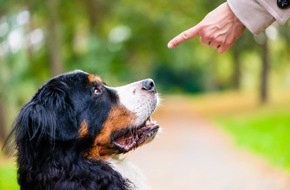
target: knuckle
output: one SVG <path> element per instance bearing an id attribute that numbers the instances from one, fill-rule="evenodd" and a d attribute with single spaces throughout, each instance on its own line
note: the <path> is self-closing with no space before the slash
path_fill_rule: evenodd
<path id="1" fill-rule="evenodd" d="M 187 32 L 183 32 L 181 35 L 182 39 L 186 40 L 190 37 L 189 36 Z"/>
<path id="2" fill-rule="evenodd" d="M 224 46 L 229 47 L 233 45 L 233 43 L 229 41 L 226 41 L 224 44 Z"/>

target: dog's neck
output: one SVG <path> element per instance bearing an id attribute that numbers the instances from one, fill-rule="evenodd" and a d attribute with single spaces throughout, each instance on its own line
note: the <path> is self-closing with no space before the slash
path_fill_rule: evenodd
<path id="1" fill-rule="evenodd" d="M 134 186 L 133 190 L 148 190 L 150 189 L 142 172 L 139 168 L 130 162 L 129 162 L 127 158 L 126 158 L 122 155 L 116 155 L 114 156 L 108 160 L 108 162 L 113 168 L 113 169 L 121 174 L 123 178 L 125 178 L 132 182 L 134 185 Z"/>

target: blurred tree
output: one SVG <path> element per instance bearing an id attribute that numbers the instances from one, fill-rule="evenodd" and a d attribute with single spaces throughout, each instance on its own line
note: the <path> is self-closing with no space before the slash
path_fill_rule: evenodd
<path id="1" fill-rule="evenodd" d="M 233 63 L 233 67 L 234 67 L 232 76 L 233 80 L 232 79 L 233 83 L 233 87 L 238 90 L 240 90 L 241 86 L 241 66 L 242 62 L 241 59 L 241 54 L 239 49 L 237 48 L 233 48 L 232 51 Z"/>
<path id="2" fill-rule="evenodd" d="M 2 142 L 3 144 L 7 135 L 6 130 L 6 121 L 5 117 L 6 115 L 4 111 L 5 110 L 5 106 L 3 100 L 3 98 L 0 98 L 0 145 Z"/>
<path id="3" fill-rule="evenodd" d="M 36 0 L 0 0 L 0 101 L 2 109 L 0 113 L 0 124 L 10 123 L 9 113 L 19 109 L 42 83 L 50 77 L 64 71 L 75 69 L 82 69 L 88 72 L 99 74 L 107 81 L 117 84 L 149 77 L 153 77 L 164 92 L 180 92 L 199 93 L 217 90 L 242 88 L 243 74 L 248 71 L 242 68 L 246 64 L 253 68 L 258 61 L 254 59 L 245 60 L 245 56 L 249 54 L 260 57 L 264 66 L 261 82 L 260 95 L 266 92 L 269 65 L 280 68 L 279 72 L 284 72 L 285 62 L 289 62 L 290 36 L 289 23 L 279 29 L 280 35 L 277 41 L 273 42 L 274 46 L 265 44 L 259 46 L 253 39 L 253 35 L 247 32 L 228 53 L 220 55 L 210 48 L 201 45 L 198 39 L 192 40 L 172 50 L 168 50 L 166 46 L 168 40 L 176 34 L 200 21 L 206 14 L 224 1 L 197 0 L 167 1 L 159 0 L 147 1 L 123 0 L 119 1 L 107 0 L 87 0 L 83 1 L 73 0 L 48 0 L 44 1 Z M 269 51 L 273 51 L 280 56 L 269 57 Z M 229 62 L 226 68 L 222 62 Z"/>
<path id="4" fill-rule="evenodd" d="M 279 30 L 282 38 L 285 40 L 285 44 L 286 46 L 287 52 L 290 52 L 290 22 L 287 22 L 285 25 L 278 27 Z"/>
<path id="5" fill-rule="evenodd" d="M 232 77 L 231 79 L 233 88 L 237 90 L 240 90 L 241 86 L 241 82 L 242 74 L 241 68 L 243 63 L 243 54 L 246 52 L 257 52 L 259 49 L 259 47 L 255 41 L 253 35 L 247 31 L 246 31 L 236 43 L 230 50 L 231 56 L 233 61 L 232 62 L 233 66 Z"/>
<path id="6" fill-rule="evenodd" d="M 61 41 L 59 29 L 59 20 L 58 11 L 59 7 L 58 4 L 59 0 L 46 0 L 47 10 L 46 15 L 47 13 L 47 37 L 48 53 L 50 60 L 52 74 L 55 75 L 59 74 L 63 72 L 63 66 L 61 58 Z"/>
<path id="7" fill-rule="evenodd" d="M 262 53 L 261 52 L 262 57 L 261 62 L 262 60 L 261 75 L 260 93 L 260 99 L 261 103 L 266 103 L 268 100 L 268 91 L 269 71 L 270 59 L 269 54 L 268 39 L 266 35 L 264 33 L 264 39 L 262 45 L 261 43 L 261 47 Z"/>
<path id="8" fill-rule="evenodd" d="M 269 86 L 268 81 L 269 81 L 270 59 L 268 39 L 266 34 L 264 33 L 259 35 L 255 37 L 247 31 L 236 44 L 236 45 L 231 48 L 231 53 L 232 53 L 234 69 L 233 70 L 233 80 L 232 78 L 234 88 L 236 89 L 240 89 L 241 81 L 240 83 L 241 77 L 241 67 L 243 60 L 243 56 L 242 56 L 244 52 L 256 52 L 259 56 L 261 61 L 260 80 L 259 95 L 261 104 L 262 103 L 266 103 L 268 100 L 268 90 Z M 256 40 L 252 39 L 255 38 Z"/>

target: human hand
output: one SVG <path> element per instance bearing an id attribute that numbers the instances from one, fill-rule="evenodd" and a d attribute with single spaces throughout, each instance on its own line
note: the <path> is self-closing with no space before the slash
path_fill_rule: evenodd
<path id="1" fill-rule="evenodd" d="M 197 36 L 200 36 L 200 40 L 202 44 L 208 45 L 213 48 L 217 48 L 218 53 L 223 53 L 231 47 L 241 35 L 244 31 L 245 27 L 238 19 L 231 10 L 227 3 L 225 2 L 205 16 L 201 22 L 176 36 L 167 44 L 168 48 L 173 48 L 181 43 Z"/>

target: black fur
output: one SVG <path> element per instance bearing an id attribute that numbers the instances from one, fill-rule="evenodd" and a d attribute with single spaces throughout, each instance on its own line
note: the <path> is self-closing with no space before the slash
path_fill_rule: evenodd
<path id="1" fill-rule="evenodd" d="M 104 161 L 86 158 L 83 153 L 89 146 L 99 131 L 109 112 L 112 105 L 117 102 L 117 97 L 114 92 L 104 88 L 102 84 L 91 84 L 87 78 L 88 74 L 80 71 L 58 76 L 47 82 L 21 110 L 15 122 L 14 128 L 17 153 L 18 175 L 18 180 L 21 190 L 126 190 L 131 188 L 131 183 L 114 170 Z M 78 139 L 78 129 L 84 119 L 89 123 L 89 135 L 84 139 Z M 101 95 L 96 96 L 92 93 L 95 87 L 102 91 Z"/>

